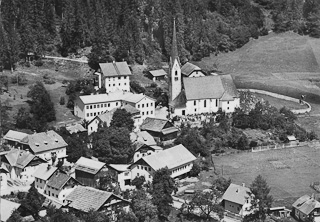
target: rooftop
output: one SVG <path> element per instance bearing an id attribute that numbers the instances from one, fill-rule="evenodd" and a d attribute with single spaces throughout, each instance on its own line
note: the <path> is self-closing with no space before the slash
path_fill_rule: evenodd
<path id="1" fill-rule="evenodd" d="M 305 195 L 301 197 L 296 201 L 292 204 L 292 208 L 293 207 L 297 209 L 303 213 L 307 215 L 308 215 L 315 209 L 320 208 L 320 203 L 312 197 L 309 196 L 309 195 Z"/>
<path id="2" fill-rule="evenodd" d="M 108 166 L 114 169 L 119 172 L 123 172 L 127 171 L 129 166 L 131 165 L 128 164 L 108 164 Z"/>
<path id="3" fill-rule="evenodd" d="M 135 132 L 130 133 L 130 140 L 134 143 L 139 143 L 149 145 L 156 145 L 156 142 L 154 138 L 146 131 L 140 131 L 136 133 L 133 133 Z"/>
<path id="4" fill-rule="evenodd" d="M 202 71 L 200 70 L 202 69 L 197 66 L 189 62 L 186 62 L 181 68 L 181 73 L 186 76 L 190 76 L 188 75 L 192 74 L 193 71 Z"/>
<path id="5" fill-rule="evenodd" d="M 221 99 L 224 100 L 232 100 L 236 97 L 239 97 L 239 94 L 232 78 L 231 75 L 220 75 L 220 77 L 222 81 L 223 86 L 225 90 L 225 92 Z"/>
<path id="6" fill-rule="evenodd" d="M 71 179 L 75 180 L 74 179 L 66 174 L 67 173 L 61 173 L 63 172 L 56 171 L 53 175 L 48 181 L 47 185 L 57 189 L 60 189 Z"/>
<path id="7" fill-rule="evenodd" d="M 23 150 L 15 149 L 11 149 L 5 156 L 11 166 L 14 166 L 22 169 L 26 167 L 30 162 L 34 160 L 38 162 L 37 166 L 38 165 L 42 163 L 45 163 L 46 161 L 34 155 L 29 152 Z"/>
<path id="8" fill-rule="evenodd" d="M 128 62 L 114 62 L 112 63 L 99 63 L 99 65 L 101 69 L 101 71 L 105 77 L 122 76 L 132 75 L 132 74 L 127 63 Z"/>
<path id="9" fill-rule="evenodd" d="M 167 75 L 168 74 L 164 71 L 166 70 L 160 69 L 159 70 L 155 70 L 149 71 L 152 76 L 156 77 L 163 76 Z"/>
<path id="10" fill-rule="evenodd" d="M 244 205 L 246 201 L 250 196 L 249 193 L 250 193 L 250 189 L 246 187 L 231 183 L 228 188 L 225 192 L 222 198 L 224 200 L 225 200 L 242 205 Z"/>
<path id="11" fill-rule="evenodd" d="M 48 164 L 44 164 L 40 167 L 38 167 L 38 168 L 33 175 L 36 179 L 37 178 L 44 180 L 48 180 L 58 169 L 57 167 L 52 166 Z"/>
<path id="12" fill-rule="evenodd" d="M 12 141 L 20 142 L 27 136 L 29 135 L 27 134 L 22 132 L 11 130 L 9 130 L 3 138 L 4 139 Z"/>
<path id="13" fill-rule="evenodd" d="M 143 99 L 146 98 L 150 99 L 154 101 L 155 101 L 154 99 L 147 96 L 141 93 L 142 94 L 134 94 L 132 93 L 128 95 L 123 98 L 124 101 L 132 103 L 137 103 Z"/>
<path id="14" fill-rule="evenodd" d="M 147 164 L 155 170 L 162 169 L 160 168 L 168 167 L 168 169 L 172 169 L 181 165 L 189 163 L 197 159 L 196 158 L 188 149 L 187 149 L 182 145 L 181 144 L 165 150 L 161 152 L 146 156 L 142 158 Z"/>
<path id="15" fill-rule="evenodd" d="M 167 120 L 163 119 L 153 118 L 147 117 L 143 122 L 140 127 L 141 130 L 147 130 L 157 132 L 163 132 L 161 131 L 165 128 L 168 128 L 173 126 L 173 124 Z"/>
<path id="16" fill-rule="evenodd" d="M 82 124 L 77 123 L 75 124 L 74 124 L 66 126 L 66 131 L 67 129 L 70 134 L 81 132 L 85 132 L 88 130 L 81 125 Z"/>
<path id="17" fill-rule="evenodd" d="M 103 94 L 89 95 L 79 96 L 79 99 L 85 104 L 86 104 L 105 103 L 115 101 L 120 101 L 125 97 L 132 94 L 132 93 L 119 90 L 117 91 Z"/>
<path id="18" fill-rule="evenodd" d="M 96 160 L 88 159 L 90 158 L 81 157 L 75 164 L 75 169 L 78 170 L 86 172 L 91 174 L 95 174 L 99 172 L 106 164 L 102 162 Z"/>
<path id="19" fill-rule="evenodd" d="M 1 221 L 7 221 L 10 217 L 13 211 L 14 210 L 19 208 L 21 204 L 17 203 L 1 198 Z"/>
<path id="20" fill-rule="evenodd" d="M 36 133 L 26 136 L 22 141 L 22 143 L 24 143 L 28 144 L 30 148 L 33 152 L 35 154 L 52 150 L 65 147 L 68 145 L 59 134 L 52 130 L 46 132 Z"/>

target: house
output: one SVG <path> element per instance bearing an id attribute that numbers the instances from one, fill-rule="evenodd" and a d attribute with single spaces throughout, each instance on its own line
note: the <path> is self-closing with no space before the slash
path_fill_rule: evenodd
<path id="1" fill-rule="evenodd" d="M 4 222 L 8 220 L 11 216 L 14 210 L 19 209 L 19 208 L 21 205 L 21 204 L 14 202 L 1 198 L 1 209 L 0 207 L 1 215 L 1 222 Z"/>
<path id="2" fill-rule="evenodd" d="M 66 198 L 67 208 L 71 211 L 88 213 L 90 211 L 95 211 L 104 212 L 114 219 L 115 211 L 123 210 L 128 211 L 130 202 L 110 192 L 99 190 L 91 187 L 77 186 Z"/>
<path id="3" fill-rule="evenodd" d="M 251 202 L 252 198 L 250 194 L 251 192 L 249 188 L 245 187 L 245 184 L 242 184 L 242 186 L 235 184 L 231 183 L 228 188 L 225 192 L 222 197 L 223 205 L 225 210 L 239 215 L 242 217 L 246 215 L 251 213 Z"/>
<path id="4" fill-rule="evenodd" d="M 231 75 L 203 76 L 199 74 L 190 74 L 189 77 L 193 75 L 199 78 L 182 78 L 182 73 L 181 66 L 178 54 L 176 34 L 175 23 L 174 24 L 173 32 L 172 49 L 169 67 L 170 67 L 169 76 L 169 110 L 173 116 L 181 116 L 217 112 L 220 108 L 224 111 L 228 113 L 234 112 L 236 108 L 240 106 L 240 99 L 239 94 L 232 79 Z M 192 70 L 193 68 L 188 68 L 188 70 Z"/>
<path id="5" fill-rule="evenodd" d="M 43 164 L 37 169 L 33 175 L 35 179 L 35 183 L 34 184 L 37 189 L 39 193 L 43 194 L 47 194 L 47 185 L 48 181 L 57 170 L 58 172 L 58 168 L 50 165 L 51 164 Z"/>
<path id="6" fill-rule="evenodd" d="M 270 208 L 270 212 L 269 214 L 276 219 L 278 219 L 290 217 L 291 210 L 288 209 L 284 206 L 280 207 L 274 207 Z"/>
<path id="7" fill-rule="evenodd" d="M 79 123 L 74 123 L 76 124 L 70 124 L 66 126 L 66 130 L 71 134 L 76 134 L 78 133 L 79 134 L 88 132 L 86 131 L 88 130 Z"/>
<path id="8" fill-rule="evenodd" d="M 10 130 L 6 133 L 7 134 L 3 136 L 4 142 L 5 143 L 11 147 L 14 147 L 19 148 L 20 145 L 22 140 L 27 136 L 29 135 L 27 134 L 22 132 L 11 130 Z"/>
<path id="9" fill-rule="evenodd" d="M 130 139 L 133 144 L 145 144 L 150 146 L 154 145 L 158 145 L 157 144 L 155 140 L 152 135 L 151 135 L 146 131 L 140 131 L 136 132 L 131 132 L 130 135 Z"/>
<path id="10" fill-rule="evenodd" d="M 94 74 L 98 76 L 98 87 L 100 88 L 105 87 L 107 93 L 116 91 L 120 90 L 129 92 L 130 90 L 130 77 L 132 74 L 128 65 L 127 62 L 115 62 L 111 63 L 100 63 L 99 66 L 99 70 Z"/>
<path id="11" fill-rule="evenodd" d="M 2 162 L 0 169 L 0 189 L 3 190 L 1 189 L 6 189 L 8 186 L 8 176 L 9 172 L 8 170 Z"/>
<path id="12" fill-rule="evenodd" d="M 167 74 L 165 71 L 166 70 L 160 69 L 159 70 L 155 70 L 149 71 L 149 73 L 148 77 L 152 79 L 155 83 L 155 81 L 164 80 Z"/>
<path id="13" fill-rule="evenodd" d="M 151 182 L 153 178 L 154 172 L 160 169 L 167 167 L 171 172 L 171 177 L 174 178 L 182 176 L 188 173 L 193 167 L 193 162 L 197 159 L 190 151 L 181 144 L 160 152 L 145 156 L 139 159 L 128 167 L 131 171 L 131 181 L 135 178 L 140 176 L 144 176 L 146 180 Z"/>
<path id="14" fill-rule="evenodd" d="M 133 159 L 134 163 L 135 162 L 139 159 L 145 156 L 150 155 L 163 151 L 163 148 L 155 145 L 147 145 L 143 143 L 137 143 Z"/>
<path id="15" fill-rule="evenodd" d="M 286 140 L 290 145 L 294 146 L 299 144 L 299 139 L 298 141 L 294 135 L 288 135 Z"/>
<path id="16" fill-rule="evenodd" d="M 181 73 L 183 76 L 184 77 L 201 77 L 206 76 L 204 72 L 201 69 L 201 68 L 189 62 L 186 62 L 181 68 Z"/>
<path id="17" fill-rule="evenodd" d="M 47 196 L 58 200 L 64 202 L 66 196 L 70 194 L 79 184 L 81 183 L 72 177 L 61 171 L 57 170 L 52 175 L 47 181 L 46 188 L 45 186 L 44 192 Z"/>
<path id="18" fill-rule="evenodd" d="M 152 118 L 146 118 L 140 127 L 141 131 L 146 131 L 151 135 L 156 138 L 158 138 L 162 141 L 171 140 L 176 138 L 177 137 L 178 129 L 169 121 L 164 119 Z"/>
<path id="19" fill-rule="evenodd" d="M 116 91 L 105 94 L 90 95 L 80 96 L 76 99 L 74 106 L 74 115 L 86 120 L 86 121 L 90 121 L 101 114 L 105 112 L 110 111 L 115 108 L 120 108 L 121 106 L 130 105 L 140 111 L 141 121 L 148 117 L 154 117 L 155 113 L 155 100 L 145 95 L 141 94 L 134 94 L 130 92 L 120 91 Z M 139 123 L 141 123 L 139 116 Z"/>
<path id="20" fill-rule="evenodd" d="M 97 132 L 100 125 L 104 124 L 104 123 L 108 126 L 110 126 L 111 121 L 113 117 L 114 112 L 118 109 L 123 109 L 130 113 L 132 118 L 134 121 L 134 126 L 137 127 L 141 124 L 141 118 L 140 111 L 134 107 L 128 104 L 126 105 L 122 105 L 121 107 L 110 110 L 112 111 L 102 113 L 98 116 L 97 116 L 88 123 L 88 135 L 89 135 L 94 132 Z"/>
<path id="21" fill-rule="evenodd" d="M 46 163 L 46 161 L 34 155 L 27 151 L 14 148 L 4 155 L 1 156 L 1 160 L 4 165 L 9 172 L 9 176 L 12 180 L 18 179 L 24 182 L 32 182 L 34 181 L 34 177 L 33 175 L 38 168 L 41 164 Z"/>
<path id="22" fill-rule="evenodd" d="M 131 165 L 127 164 L 108 164 L 107 166 L 110 173 L 113 177 L 117 179 L 119 186 L 122 191 L 129 190 L 135 188 L 135 187 L 131 185 L 131 173 L 129 168 L 127 168 Z"/>
<path id="23" fill-rule="evenodd" d="M 102 177 L 107 171 L 106 164 L 102 162 L 95 160 L 90 159 L 83 157 L 81 157 L 75 164 L 75 178 L 79 181 L 84 185 L 88 186 L 95 187 L 98 185 L 100 177 Z"/>
<path id="24" fill-rule="evenodd" d="M 315 221 L 319 221 L 320 219 L 320 204 L 314 197 L 314 195 L 310 196 L 309 195 L 305 195 L 301 197 L 292 204 L 292 213 L 296 219 L 303 221 L 308 221 L 310 217 L 313 217 Z"/>

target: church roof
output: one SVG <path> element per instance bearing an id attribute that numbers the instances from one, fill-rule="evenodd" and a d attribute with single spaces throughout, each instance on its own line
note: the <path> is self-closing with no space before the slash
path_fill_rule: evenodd
<path id="1" fill-rule="evenodd" d="M 222 81 L 223 86 L 225 90 L 225 92 L 221 99 L 222 100 L 232 100 L 236 97 L 239 97 L 239 93 L 238 92 L 231 76 L 232 75 L 220 75 L 220 77 Z"/>
<path id="2" fill-rule="evenodd" d="M 176 32 L 176 28 L 175 21 L 174 19 L 173 28 L 173 33 L 172 42 L 171 55 L 170 60 L 171 64 L 170 65 L 172 66 L 175 59 L 177 59 L 179 62 L 178 50 L 177 43 Z"/>
<path id="3" fill-rule="evenodd" d="M 190 78 L 183 78 L 184 87 L 185 89 L 186 99 L 189 100 L 212 99 L 220 99 L 223 95 L 225 91 L 222 81 L 220 77 L 221 76 L 204 76 L 206 77 Z"/>
<path id="4" fill-rule="evenodd" d="M 185 92 L 183 89 L 178 96 L 172 101 L 168 104 L 171 106 L 175 108 L 185 108 L 186 106 L 187 99 L 186 98 Z"/>

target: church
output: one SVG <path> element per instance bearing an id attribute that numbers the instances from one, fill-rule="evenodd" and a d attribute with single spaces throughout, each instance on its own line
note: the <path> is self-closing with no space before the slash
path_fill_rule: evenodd
<path id="1" fill-rule="evenodd" d="M 240 106 L 240 101 L 239 94 L 232 79 L 231 75 L 189 75 L 182 74 L 182 69 L 178 54 L 175 22 L 174 21 L 172 44 L 172 48 L 169 67 L 169 110 L 173 116 L 179 116 L 192 115 L 216 112 L 221 108 L 223 112 L 230 113 L 234 112 L 236 108 Z"/>

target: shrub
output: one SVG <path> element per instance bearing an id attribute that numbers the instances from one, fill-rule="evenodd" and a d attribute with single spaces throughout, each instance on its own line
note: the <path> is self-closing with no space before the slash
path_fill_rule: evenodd
<path id="1" fill-rule="evenodd" d="M 199 165 L 196 163 L 194 163 L 192 168 L 189 173 L 190 176 L 193 177 L 197 177 L 199 174 L 201 170 Z"/>
<path id="2" fill-rule="evenodd" d="M 145 93 L 146 89 L 145 91 L 145 87 L 144 89 L 138 82 L 135 81 L 131 81 L 133 82 L 130 82 L 130 87 L 137 93 Z"/>
<path id="3" fill-rule="evenodd" d="M 60 105 L 65 105 L 65 99 L 62 95 L 62 97 L 60 97 L 60 102 L 59 100 Z"/>
<path id="4" fill-rule="evenodd" d="M 52 79 L 44 79 L 44 83 L 47 84 L 55 84 L 55 81 Z"/>
<path id="5" fill-rule="evenodd" d="M 152 88 L 156 88 L 157 86 L 157 84 L 155 83 L 151 83 L 150 86 Z"/>
<path id="6" fill-rule="evenodd" d="M 39 67 L 43 65 L 43 61 L 40 59 L 39 59 L 35 61 L 34 64 L 35 66 Z"/>

